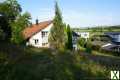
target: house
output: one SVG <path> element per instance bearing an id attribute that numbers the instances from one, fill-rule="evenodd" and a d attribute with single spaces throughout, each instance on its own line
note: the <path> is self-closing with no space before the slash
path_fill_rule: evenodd
<path id="1" fill-rule="evenodd" d="M 120 45 L 120 32 L 107 32 L 104 34 L 108 36 L 109 38 L 110 36 L 111 41 L 115 44 Z"/>
<path id="2" fill-rule="evenodd" d="M 76 50 L 78 49 L 77 44 L 77 42 L 79 38 L 79 36 L 76 32 L 72 31 L 72 39 L 73 49 Z"/>
<path id="3" fill-rule="evenodd" d="M 102 49 L 104 49 L 108 51 L 119 52 L 120 52 L 120 32 L 107 32 L 103 34 L 106 34 L 104 35 L 110 38 L 111 42 L 108 43 L 102 46 Z"/>
<path id="4" fill-rule="evenodd" d="M 89 32 L 76 32 L 81 38 L 85 38 L 87 40 L 89 37 Z"/>
<path id="5" fill-rule="evenodd" d="M 49 32 L 50 34 L 50 29 L 51 29 L 53 25 L 52 21 L 46 21 L 38 23 L 38 21 L 36 21 L 36 24 L 34 24 L 24 29 L 22 33 L 23 33 L 23 36 L 26 41 L 27 39 L 26 45 L 29 46 L 38 47 L 36 48 L 45 47 L 50 47 L 48 40 Z M 72 38 L 73 48 L 76 49 L 77 49 L 77 40 L 79 36 L 77 33 L 73 32 L 72 33 Z"/>
<path id="6" fill-rule="evenodd" d="M 51 19 L 50 21 L 46 21 L 38 23 L 38 21 L 36 21 L 36 24 L 32 24 L 32 25 L 24 29 L 22 33 L 23 33 L 23 37 L 27 40 L 26 45 L 29 46 L 27 45 L 40 48 L 41 47 L 49 47 L 48 38 L 50 31 L 50 30 L 53 25 Z"/>
<path id="7" fill-rule="evenodd" d="M 112 43 L 108 43 L 104 45 L 103 44 L 102 49 L 109 51 L 116 52 L 120 52 L 120 45 L 117 45 Z"/>

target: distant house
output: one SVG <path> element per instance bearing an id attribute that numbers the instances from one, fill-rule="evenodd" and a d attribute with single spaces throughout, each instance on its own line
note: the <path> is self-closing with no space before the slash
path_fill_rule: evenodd
<path id="1" fill-rule="evenodd" d="M 22 33 L 23 33 L 24 38 L 27 40 L 26 45 L 32 46 L 40 48 L 41 47 L 49 47 L 48 38 L 48 36 L 50 32 L 51 27 L 53 26 L 52 21 L 46 21 L 42 22 L 39 23 L 37 21 L 36 24 L 34 24 L 24 29 Z"/>
<path id="2" fill-rule="evenodd" d="M 104 45 L 103 44 L 102 49 L 109 51 L 116 52 L 120 52 L 120 45 L 112 44 L 113 43 L 109 43 Z"/>
<path id="3" fill-rule="evenodd" d="M 87 40 L 89 37 L 89 32 L 75 32 L 80 36 L 78 37 L 85 38 Z"/>
<path id="4" fill-rule="evenodd" d="M 112 42 L 118 45 L 120 45 L 120 32 L 108 32 L 104 34 L 110 37 Z"/>
<path id="5" fill-rule="evenodd" d="M 104 49 L 110 51 L 116 52 L 120 52 L 120 32 L 106 32 L 105 35 L 106 36 L 110 38 L 111 42 L 106 44 L 101 47 Z"/>

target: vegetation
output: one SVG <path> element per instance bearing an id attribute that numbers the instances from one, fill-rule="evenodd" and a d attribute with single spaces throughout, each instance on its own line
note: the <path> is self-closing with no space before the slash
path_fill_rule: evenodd
<path id="1" fill-rule="evenodd" d="M 66 30 L 67 34 L 67 38 L 68 40 L 66 45 L 67 47 L 67 49 L 72 50 L 73 48 L 72 44 L 73 46 L 72 41 L 72 29 L 71 31 L 69 24 L 67 27 L 67 32 Z"/>
<path id="2" fill-rule="evenodd" d="M 17 46 L 10 44 L 5 44 L 1 43 L 0 48 L 0 79 L 3 80 L 40 80 L 75 80 L 98 79 L 109 79 L 109 69 L 107 69 L 104 67 L 100 66 L 100 65 L 88 60 L 88 59 L 83 56 L 80 56 L 77 52 L 73 54 L 71 53 L 73 52 L 65 51 L 60 52 L 58 51 L 53 51 L 49 49 L 42 49 L 32 48 Z"/>
<path id="3" fill-rule="evenodd" d="M 84 46 L 86 42 L 84 38 L 79 38 L 78 43 L 80 46 L 84 47 Z"/>
<path id="4" fill-rule="evenodd" d="M 49 37 L 49 41 L 51 45 L 54 49 L 36 48 L 21 46 L 21 44 L 23 41 L 21 34 L 21 31 L 30 24 L 30 20 L 31 18 L 29 13 L 25 13 L 21 14 L 22 9 L 17 0 L 6 0 L 5 2 L 1 3 L 0 4 L 0 40 L 3 40 L 3 41 L 0 42 L 0 80 L 75 80 L 94 79 L 104 79 L 108 80 L 109 78 L 109 74 L 110 70 L 106 68 L 106 67 L 92 61 L 85 56 L 79 55 L 82 53 L 79 51 L 77 52 L 73 51 L 69 51 L 72 50 L 72 29 L 71 31 L 69 24 L 67 27 L 63 24 L 61 12 L 60 11 L 57 3 L 56 1 L 55 10 L 55 16 L 53 22 L 53 26 L 50 33 Z M 85 39 L 80 38 L 78 42 L 79 45 L 86 48 L 86 52 L 91 53 L 91 46 L 90 41 L 86 42 Z M 67 49 L 70 49 L 68 50 L 63 50 L 66 47 L 66 42 L 67 44 Z M 9 41 L 5 42 L 4 43 L 4 39 Z M 103 32 L 103 29 L 101 29 L 101 32 Z M 9 43 L 11 39 L 12 43 Z M 58 50 L 61 49 L 63 49 L 62 50 Z M 15 43 L 17 44 L 12 44 Z"/>
<path id="5" fill-rule="evenodd" d="M 3 32 L 2 35 L 3 36 L 5 37 L 4 40 L 8 40 L 10 42 L 11 39 L 13 43 L 17 43 L 17 44 L 22 42 L 23 41 L 21 35 L 22 30 L 27 26 L 29 26 L 27 25 L 31 22 L 29 21 L 30 19 L 30 14 L 26 13 L 22 14 L 21 15 L 22 9 L 18 2 L 16 1 L 18 0 L 7 0 L 2 3 L 0 3 L 0 15 L 1 13 L 0 20 L 0 27 Z"/>
<path id="6" fill-rule="evenodd" d="M 115 25 L 113 26 L 97 26 L 93 27 L 95 26 L 91 27 L 83 28 L 84 29 L 80 28 L 82 29 L 78 28 L 73 28 L 73 30 L 83 32 L 87 31 L 85 32 L 102 32 L 100 33 L 105 32 L 119 32 L 120 30 L 120 25 Z"/>
<path id="7" fill-rule="evenodd" d="M 1 18 L 0 21 L 1 28 L 5 34 L 6 36 L 4 37 L 8 40 L 10 40 L 11 36 L 11 27 L 13 27 L 9 25 L 16 19 L 18 14 L 22 11 L 21 7 L 16 0 L 6 0 L 5 2 L 1 3 L 0 4 L 0 13 L 2 16 L 0 18 Z"/>
<path id="8" fill-rule="evenodd" d="M 66 37 L 64 29 L 63 21 L 62 20 L 62 16 L 59 8 L 57 3 L 56 1 L 55 8 L 55 16 L 53 22 L 53 28 L 52 26 L 51 31 L 49 37 L 49 42 L 52 47 L 56 49 L 64 49 L 65 48 L 66 38 L 64 37 Z"/>
<path id="9" fill-rule="evenodd" d="M 22 34 L 22 30 L 26 28 L 25 27 L 29 26 L 30 25 L 30 21 L 29 21 L 31 18 L 30 14 L 26 12 L 27 13 L 22 14 L 24 15 L 19 15 L 16 20 L 16 22 L 15 20 L 12 24 L 11 22 L 12 30 L 12 36 L 11 41 L 14 43 L 19 44 L 23 42 L 24 40 Z"/>

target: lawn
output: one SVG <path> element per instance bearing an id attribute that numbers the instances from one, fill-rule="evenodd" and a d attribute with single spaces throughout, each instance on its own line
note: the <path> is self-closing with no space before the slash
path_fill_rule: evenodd
<path id="1" fill-rule="evenodd" d="M 105 67 L 97 63 L 95 63 L 89 60 L 83 56 L 80 56 L 78 52 L 63 51 L 59 51 L 55 50 L 34 48 L 21 46 L 18 46 L 10 44 L 5 44 L 1 43 L 0 48 L 0 80 L 72 80 L 97 79 L 104 79 L 108 80 L 108 79 L 110 76 L 110 70 Z"/>

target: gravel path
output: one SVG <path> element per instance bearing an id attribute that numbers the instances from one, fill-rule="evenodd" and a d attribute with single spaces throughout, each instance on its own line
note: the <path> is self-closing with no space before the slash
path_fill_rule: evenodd
<path id="1" fill-rule="evenodd" d="M 107 56 L 99 55 L 94 55 L 85 53 L 81 53 L 82 56 L 84 56 L 89 59 L 95 62 L 110 68 L 113 69 L 115 69 L 120 70 L 120 58 Z"/>

